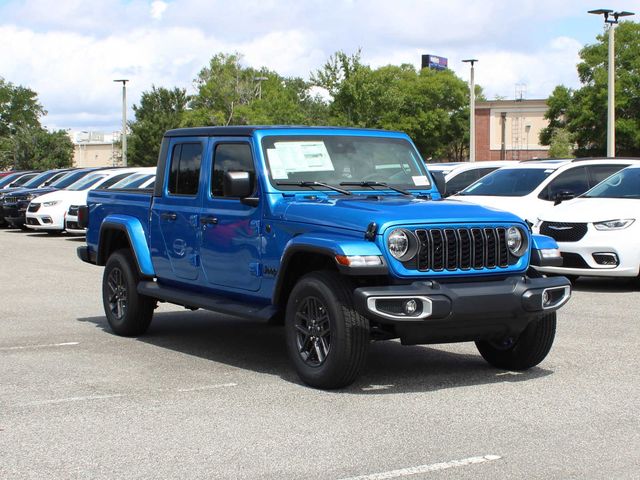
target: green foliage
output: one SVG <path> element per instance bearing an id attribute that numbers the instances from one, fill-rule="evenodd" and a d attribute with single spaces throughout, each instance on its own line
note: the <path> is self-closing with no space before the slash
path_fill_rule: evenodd
<path id="1" fill-rule="evenodd" d="M 413 66 L 404 64 L 399 66 L 390 65 L 374 69 L 361 63 L 359 52 L 351 56 L 338 51 L 323 67 L 312 76 L 312 81 L 329 92 L 333 100 L 330 106 L 330 123 L 342 125 L 405 131 L 410 135 L 425 158 L 439 158 L 462 159 L 468 142 L 469 91 L 466 83 L 449 70 L 439 71 L 424 69 L 418 72 Z M 482 100 L 481 89 L 477 88 Z"/>
<path id="2" fill-rule="evenodd" d="M 573 144 L 570 133 L 564 128 L 555 128 L 553 131 L 550 141 L 549 157 L 554 158 L 573 158 Z"/>
<path id="3" fill-rule="evenodd" d="M 40 119 L 46 112 L 40 104 L 35 92 L 27 88 L 15 85 L 0 78 L 0 169 L 10 168 L 33 169 L 46 169 L 66 167 L 72 165 L 73 153 L 73 144 L 65 131 L 49 132 L 41 127 Z"/>
<path id="4" fill-rule="evenodd" d="M 608 33 L 598 35 L 596 43 L 584 47 L 580 53 L 581 62 L 577 66 L 578 74 L 582 85 L 579 89 L 571 90 L 561 86 L 557 87 L 549 98 L 549 110 L 546 117 L 550 120 L 549 127 L 541 132 L 540 142 L 549 146 L 555 129 L 566 128 L 577 145 L 575 152 L 578 156 L 589 156 L 604 155 L 606 151 L 607 103 L 608 73 L 607 69 L 608 49 Z M 616 123 L 616 146 L 617 156 L 640 156 L 640 74 L 640 25 L 632 22 L 621 22 L 615 31 L 615 50 L 616 76 L 615 93 Z"/>
<path id="5" fill-rule="evenodd" d="M 62 130 L 51 132 L 41 128 L 20 128 L 11 138 L 14 153 L 13 166 L 18 169 L 37 169 L 44 170 L 68 167 L 72 165 L 74 145 L 66 132 Z"/>
<path id="6" fill-rule="evenodd" d="M 156 165 L 161 141 L 165 131 L 182 125 L 188 99 L 185 89 L 175 88 L 171 90 L 165 88 L 152 86 L 151 91 L 142 94 L 139 106 L 134 105 L 136 120 L 129 124 L 131 132 L 128 138 L 127 150 L 128 156 L 128 163 L 133 166 L 151 166 Z"/>

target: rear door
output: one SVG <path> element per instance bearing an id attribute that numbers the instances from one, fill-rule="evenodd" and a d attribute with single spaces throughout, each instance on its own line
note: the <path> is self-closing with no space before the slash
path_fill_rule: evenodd
<path id="1" fill-rule="evenodd" d="M 224 172 L 231 171 L 235 172 L 242 171 L 249 172 L 253 185 L 254 196 L 259 197 L 258 185 L 256 181 L 254 155 L 251 142 L 247 139 L 231 138 L 218 138 L 212 146 L 213 158 L 211 166 L 209 187 L 203 196 L 203 204 L 200 221 L 201 225 L 201 246 L 202 268 L 205 280 L 211 286 L 219 286 L 241 290 L 256 291 L 260 288 L 261 278 L 261 212 L 261 205 L 253 206 L 243 204 L 239 198 L 226 196 L 223 187 Z"/>
<path id="2" fill-rule="evenodd" d="M 151 253 L 157 276 L 161 279 L 190 283 L 197 283 L 200 275 L 199 246 L 199 211 L 201 204 L 201 166 L 203 157 L 207 149 L 207 139 L 195 137 L 178 137 L 170 139 L 162 196 L 154 198 L 151 217 Z"/>

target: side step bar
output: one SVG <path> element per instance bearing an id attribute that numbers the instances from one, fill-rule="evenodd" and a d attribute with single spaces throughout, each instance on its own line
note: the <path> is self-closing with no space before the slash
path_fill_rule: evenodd
<path id="1" fill-rule="evenodd" d="M 193 307 L 200 308 L 224 314 L 246 318 L 257 319 L 268 321 L 274 316 L 278 309 L 272 305 L 261 305 L 248 303 L 245 301 L 233 300 L 226 297 L 222 297 L 211 294 L 203 294 L 195 292 L 186 292 L 179 289 L 161 285 L 153 281 L 142 281 L 137 285 L 137 290 L 139 294 L 187 307 Z"/>

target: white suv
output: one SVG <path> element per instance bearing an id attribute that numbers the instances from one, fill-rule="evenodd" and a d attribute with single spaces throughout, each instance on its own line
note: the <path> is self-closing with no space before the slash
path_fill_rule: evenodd
<path id="1" fill-rule="evenodd" d="M 508 161 L 489 161 L 467 162 L 451 162 L 427 164 L 427 169 L 431 172 L 441 172 L 444 177 L 446 184 L 446 196 L 453 195 L 459 192 L 471 184 L 488 174 L 500 168 L 513 165 L 519 163 L 516 161 Z"/>
<path id="2" fill-rule="evenodd" d="M 107 188 L 128 176 L 140 170 L 136 168 L 115 168 L 93 172 L 65 189 L 49 193 L 38 197 L 28 205 L 26 216 L 26 225 L 29 229 L 44 231 L 51 233 L 62 232 L 65 228 L 65 216 L 70 204 L 86 204 L 88 191 L 98 188 Z"/>
<path id="3" fill-rule="evenodd" d="M 487 175 L 451 198 L 467 201 L 512 212 L 532 224 L 536 223 L 537 219 L 553 206 L 582 194 L 611 175 L 628 166 L 635 164 L 640 165 L 640 161 L 629 159 L 603 159 L 548 160 L 524 161 L 512 166 L 499 169 Z"/>
<path id="4" fill-rule="evenodd" d="M 638 277 L 640 270 L 640 251 L 637 246 L 640 233 L 640 166 L 633 166 L 620 171 L 578 198 L 547 212 L 534 227 L 534 232 L 550 236 L 557 241 L 563 260 L 562 267 L 535 267 L 544 272 L 571 276 L 601 276 Z"/>

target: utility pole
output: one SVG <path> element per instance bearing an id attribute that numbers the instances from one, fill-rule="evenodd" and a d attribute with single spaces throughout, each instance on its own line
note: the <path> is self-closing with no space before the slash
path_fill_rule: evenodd
<path id="1" fill-rule="evenodd" d="M 465 63 L 470 63 L 470 80 L 469 84 L 470 92 L 470 126 L 469 131 L 470 135 L 469 152 L 469 162 L 475 162 L 476 160 L 475 155 L 476 151 L 475 130 L 475 92 L 474 69 L 474 63 L 478 61 L 477 59 L 466 59 L 461 61 Z"/>
<path id="2" fill-rule="evenodd" d="M 615 35 L 615 27 L 619 22 L 619 17 L 623 17 L 635 14 L 627 11 L 615 12 L 609 9 L 588 10 L 589 14 L 603 15 L 605 24 L 609 24 L 608 31 L 608 101 L 607 124 L 607 157 L 613 158 L 616 154 L 615 141 L 615 49 L 614 45 Z"/>
<path id="3" fill-rule="evenodd" d="M 126 79 L 118 79 L 113 82 L 122 82 L 122 131 L 121 135 L 122 151 L 122 156 L 123 166 L 127 168 L 127 136 L 126 113 L 127 106 L 126 99 L 126 83 L 130 80 Z"/>

